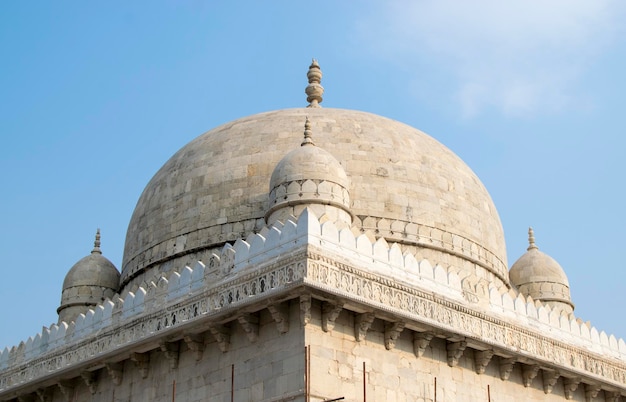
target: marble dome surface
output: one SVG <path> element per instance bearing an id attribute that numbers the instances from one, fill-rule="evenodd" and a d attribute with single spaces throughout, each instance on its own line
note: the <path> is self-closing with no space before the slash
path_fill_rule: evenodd
<path id="1" fill-rule="evenodd" d="M 318 107 L 279 110 L 245 117 L 215 128 L 196 138 L 171 157 L 149 182 L 138 201 L 127 231 L 121 278 L 122 288 L 131 281 L 140 281 L 144 273 L 169 261 L 191 255 L 196 256 L 204 250 L 219 247 L 266 225 L 264 217 L 269 207 L 269 187 L 271 175 L 279 161 L 302 143 L 304 121 L 309 118 L 316 145 L 330 153 L 342 166 L 348 177 L 353 227 L 391 241 L 449 255 L 485 272 L 482 276 L 508 285 L 505 244 L 502 226 L 495 207 L 486 189 L 469 167 L 455 154 L 433 138 L 408 125 L 366 112 Z"/>
<path id="2" fill-rule="evenodd" d="M 100 230 L 96 234 L 93 251 L 87 256 L 82 258 L 71 267 L 64 279 L 60 306 L 58 310 L 60 321 L 72 322 L 80 313 L 86 313 L 88 306 L 92 306 L 103 301 L 107 297 L 112 297 L 117 291 L 119 286 L 120 274 L 112 262 L 102 255 L 100 248 Z"/>
<path id="3" fill-rule="evenodd" d="M 564 304 L 569 312 L 573 311 L 574 305 L 571 300 L 569 282 L 564 270 L 557 261 L 545 253 L 539 250 L 535 243 L 533 228 L 529 228 L 529 246 L 526 253 L 524 254 L 513 264 L 509 273 L 511 284 L 517 287 L 520 292 L 525 295 L 530 296 L 534 299 L 553 304 L 558 303 Z"/>

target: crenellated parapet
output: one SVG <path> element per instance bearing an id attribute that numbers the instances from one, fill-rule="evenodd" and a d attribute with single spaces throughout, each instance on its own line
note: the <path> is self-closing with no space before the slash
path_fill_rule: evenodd
<path id="1" fill-rule="evenodd" d="M 506 262 L 500 258 L 492 251 L 477 242 L 459 234 L 436 227 L 405 220 L 389 219 L 372 216 L 358 215 L 355 224 L 363 231 L 374 233 L 376 237 L 384 237 L 389 241 L 409 244 L 433 250 L 438 250 L 471 262 L 485 269 L 505 284 L 509 281 L 504 274 L 507 270 Z"/>
<path id="2" fill-rule="evenodd" d="M 358 306 L 359 317 L 355 322 L 355 338 L 364 339 L 374 317 L 386 320 L 386 349 L 393 350 L 393 342 L 403 330 L 414 330 L 416 350 L 423 350 L 434 335 L 447 339 L 455 363 L 467 344 L 481 351 L 474 356 L 482 373 L 495 353 L 501 363 L 512 356 L 553 371 L 583 378 L 618 387 L 626 382 L 626 342 L 594 328 L 557 308 L 542 304 L 506 288 L 486 287 L 473 277 L 458 278 L 456 267 L 439 265 L 437 261 L 419 260 L 411 252 L 403 252 L 400 246 L 368 233 L 356 234 L 348 228 L 340 229 L 331 221 L 316 217 L 310 209 L 305 209 L 298 217 L 275 223 L 223 247 L 204 261 L 181 267 L 162 277 L 107 300 L 82 314 L 73 322 L 54 325 L 15 347 L 0 352 L 0 393 L 45 377 L 58 370 L 75 369 L 79 372 L 120 352 L 130 356 L 135 345 L 165 339 L 201 323 L 213 335 L 224 352 L 228 350 L 229 336 L 226 319 L 236 320 L 246 331 L 251 342 L 255 339 L 256 316 L 251 307 L 268 308 L 280 334 L 289 330 L 283 301 L 299 296 L 303 319 L 300 325 L 308 325 L 306 306 L 310 309 L 310 297 L 325 294 L 323 325 L 330 331 L 339 312 Z M 201 357 L 202 344 L 195 335 L 186 333 L 185 342 Z M 138 363 L 147 364 L 140 356 L 132 353 Z M 170 351 L 169 344 L 163 343 L 164 353 Z M 118 373 L 111 362 L 111 373 Z"/>
<path id="3" fill-rule="evenodd" d="M 613 335 L 609 335 L 584 322 L 570 313 L 566 313 L 562 309 L 535 301 L 530 296 L 526 297 L 521 294 L 512 294 L 513 292 L 504 292 L 492 287 L 489 294 L 490 300 L 489 311 L 496 316 L 512 319 L 531 328 L 536 329 L 545 334 L 549 334 L 558 339 L 594 352 L 622 360 L 626 359 L 626 342 L 622 339 L 618 339 Z"/>

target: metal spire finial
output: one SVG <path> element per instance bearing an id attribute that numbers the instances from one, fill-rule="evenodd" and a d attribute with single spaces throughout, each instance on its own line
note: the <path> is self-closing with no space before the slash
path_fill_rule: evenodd
<path id="1" fill-rule="evenodd" d="M 314 146 L 315 144 L 312 139 L 312 134 L 310 122 L 310 121 L 307 115 L 305 122 L 304 139 L 302 143 L 301 142 L 301 146 L 309 145 L 313 145 Z"/>
<path id="2" fill-rule="evenodd" d="M 534 231 L 533 231 L 532 227 L 529 227 L 528 232 L 529 245 L 527 249 L 528 251 L 532 249 L 538 249 L 538 248 L 535 243 Z"/>
<path id="3" fill-rule="evenodd" d="M 322 96 L 324 92 L 324 89 L 321 85 L 322 73 L 319 65 L 316 59 L 313 59 L 308 71 L 307 74 L 309 85 L 306 87 L 305 92 L 307 95 L 307 101 L 310 104 L 306 107 L 313 108 L 322 107 L 319 105 L 323 100 Z"/>
<path id="4" fill-rule="evenodd" d="M 98 227 L 96 234 L 94 244 L 94 248 L 92 251 L 92 253 L 102 254 L 100 247 L 101 243 L 100 239 L 101 239 L 100 233 L 100 229 Z"/>

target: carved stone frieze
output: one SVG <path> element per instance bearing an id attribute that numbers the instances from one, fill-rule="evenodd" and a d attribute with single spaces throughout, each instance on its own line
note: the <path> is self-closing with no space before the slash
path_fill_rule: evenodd
<path id="1" fill-rule="evenodd" d="M 372 305 L 401 317 L 412 318 L 449 332 L 472 337 L 512 353 L 522 352 L 556 366 L 571 369 L 578 372 L 587 372 L 594 376 L 608 380 L 614 385 L 626 383 L 626 366 L 607 360 L 584 349 L 547 337 L 543 334 L 532 330 L 471 309 L 458 303 L 438 297 L 432 293 L 425 292 L 357 268 L 344 261 L 338 256 L 332 256 L 310 253 L 311 260 L 308 265 L 307 274 L 308 283 L 318 283 L 326 289 L 335 288 L 339 297 L 356 297 L 368 300 Z"/>
<path id="2" fill-rule="evenodd" d="M 424 353 L 430 342 L 435 335 L 431 332 L 428 331 L 424 332 L 414 332 L 413 337 L 414 353 L 417 358 L 422 357 Z"/>
<path id="3" fill-rule="evenodd" d="M 357 342 L 359 342 L 366 339 L 365 338 L 368 330 L 373 322 L 375 317 L 374 313 L 369 312 L 367 313 L 356 314 L 354 327 L 355 333 L 355 338 Z"/>
<path id="4" fill-rule="evenodd" d="M 36 380 L 60 369 L 85 369 L 92 363 L 136 343 L 155 338 L 197 321 L 207 324 L 222 351 L 228 350 L 229 332 L 219 325 L 211 326 L 211 319 L 235 313 L 236 309 L 300 289 L 300 312 L 302 324 L 310 322 L 311 296 L 306 292 L 322 291 L 338 300 L 349 299 L 360 303 L 366 308 L 392 315 L 405 322 L 415 321 L 440 331 L 476 340 L 514 356 L 519 353 L 545 366 L 550 366 L 584 378 L 588 377 L 608 387 L 623 389 L 626 382 L 626 365 L 583 347 L 575 346 L 545 334 L 534 328 L 502 319 L 474 309 L 459 295 L 459 300 L 438 295 L 369 271 L 338 256 L 323 254 L 312 246 L 306 251 L 295 253 L 279 261 L 257 265 L 253 271 L 240 273 L 233 277 L 225 277 L 202 291 L 164 305 L 155 303 L 142 313 L 124 320 L 120 319 L 122 305 L 116 305 L 109 325 L 90 335 L 80 338 L 73 338 L 71 327 L 58 346 L 33 360 L 27 361 L 16 361 L 0 375 L 0 391 L 5 392 L 29 382 L 36 386 Z M 499 358 L 501 378 L 507 379 L 514 362 Z M 121 382 L 122 371 L 106 366 L 113 380 Z M 332 311 L 339 306 L 331 303 L 334 307 L 327 311 L 322 323 L 328 330 Z M 428 345 L 425 338 L 418 341 L 416 356 Z"/>

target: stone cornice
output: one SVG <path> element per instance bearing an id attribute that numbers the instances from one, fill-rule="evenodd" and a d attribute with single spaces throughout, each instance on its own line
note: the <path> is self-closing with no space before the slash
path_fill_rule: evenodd
<path id="1" fill-rule="evenodd" d="M 149 313 L 142 314 L 129 320 L 120 319 L 117 324 L 75 342 L 71 342 L 40 357 L 17 364 L 0 373 L 0 398 L 21 387 L 43 382 L 64 373 L 84 370 L 86 368 L 101 366 L 105 362 L 123 360 L 133 350 L 162 339 L 181 334 L 185 329 L 201 325 L 216 324 L 231 318 L 247 307 L 262 303 L 266 299 L 277 300 L 281 295 L 289 297 L 291 290 L 302 285 L 306 270 L 306 252 L 302 250 L 272 263 L 257 267 L 256 271 L 226 280 L 200 293 L 163 306 Z"/>
<path id="2" fill-rule="evenodd" d="M 535 307 L 534 302 L 514 299 L 507 293 L 501 295 L 493 288 L 480 298 L 468 297 L 465 287 L 455 274 L 424 260 L 418 263 L 412 255 L 402 255 L 396 245 L 389 246 L 382 238 L 373 243 L 365 236 L 356 237 L 348 230 L 337 231 L 330 222 L 322 224 L 306 209 L 296 223 L 291 221 L 275 225 L 223 249 L 221 255 L 213 255 L 206 266 L 199 262 L 192 267 L 184 267 L 144 289 L 108 300 L 70 324 L 61 323 L 16 348 L 0 353 L 0 398 L 12 395 L 20 389 L 34 389 L 61 374 L 79 374 L 85 370 L 124 360 L 133 352 L 149 349 L 172 339 L 183 339 L 185 330 L 202 328 L 216 330 L 221 324 L 237 319 L 247 321 L 245 315 L 308 292 L 328 300 L 340 300 L 342 308 L 349 309 L 358 305 L 361 311 L 370 311 L 383 320 L 399 322 L 408 329 L 427 330 L 438 336 L 466 339 L 504 356 L 557 371 L 568 377 L 580 377 L 587 381 L 626 391 L 626 361 L 623 357 L 623 341 L 610 343 L 593 328 L 584 337 L 576 321 L 550 320 L 549 311 L 556 317 L 558 312 Z M 274 310 L 274 319 L 280 321 L 280 306 Z M 601 345 L 593 345 L 594 336 L 601 341 Z"/>
<path id="3" fill-rule="evenodd" d="M 522 359 L 529 359 L 548 367 L 594 379 L 626 390 L 626 362 L 605 357 L 579 347 L 575 347 L 527 327 L 503 320 L 468 307 L 456 301 L 442 297 L 434 293 L 395 283 L 389 279 L 383 279 L 340 261 L 336 261 L 327 251 L 318 250 L 310 255 L 305 282 L 308 286 L 333 294 L 337 297 L 348 300 L 357 301 L 378 311 L 383 311 L 411 322 L 427 325 L 444 333 L 463 336 L 494 348 L 502 353 Z"/>

